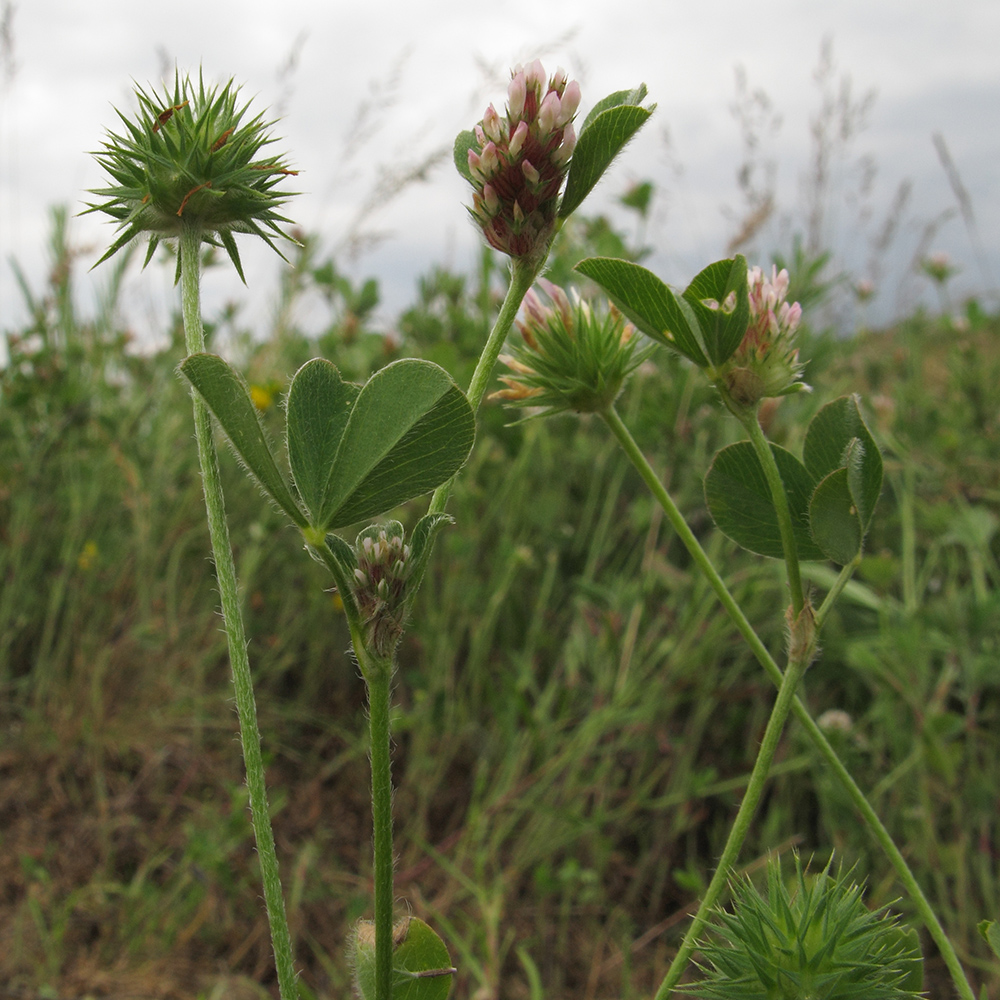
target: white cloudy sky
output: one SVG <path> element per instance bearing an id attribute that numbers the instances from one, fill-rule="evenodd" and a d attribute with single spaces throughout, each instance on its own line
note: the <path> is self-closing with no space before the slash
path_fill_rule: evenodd
<path id="1" fill-rule="evenodd" d="M 130 81 L 158 82 L 163 67 L 202 68 L 209 79 L 233 77 L 283 117 L 279 129 L 304 192 L 289 212 L 356 276 L 376 275 L 383 285 L 385 322 L 414 295 L 414 277 L 433 260 L 468 268 L 478 245 L 461 204 L 467 190 L 448 162 L 364 218 L 363 229 L 385 235 L 376 249 L 351 260 L 342 245 L 383 167 L 411 165 L 450 143 L 460 129 L 470 127 L 490 100 L 502 103 L 509 64 L 541 55 L 548 69 L 563 65 L 584 87 L 584 107 L 608 92 L 645 81 L 659 109 L 647 130 L 617 163 L 593 207 L 603 207 L 632 180 L 653 179 L 660 193 L 649 237 L 658 250 L 650 265 L 673 283 L 684 283 L 698 267 L 723 253 L 742 205 L 734 176 L 743 151 L 732 112 L 736 66 L 744 67 L 750 87 L 766 90 L 783 121 L 772 143 L 777 201 L 792 228 L 801 223 L 802 183 L 809 161 L 809 122 L 821 100 L 813 76 L 824 37 L 832 39 L 836 82 L 849 75 L 855 98 L 877 91 L 866 129 L 854 140 L 837 172 L 848 195 L 857 176 L 852 165 L 865 154 L 877 162 L 867 231 L 855 221 L 860 209 L 838 196 L 831 205 L 828 235 L 858 278 L 866 276 L 865 242 L 885 217 L 900 182 L 912 181 L 912 195 L 893 252 L 897 272 L 910 259 L 928 224 L 941 223 L 926 249 L 948 251 L 962 267 L 954 292 L 996 296 L 1000 268 L 1000 4 L 995 0 L 740 0 L 613 0 L 477 3 L 461 0 L 352 2 L 175 0 L 168 4 L 137 4 L 132 0 L 6 0 L 0 110 L 0 326 L 11 327 L 21 312 L 7 259 L 14 254 L 30 275 L 43 275 L 48 206 L 59 201 L 79 207 L 86 188 L 101 184 L 100 172 L 88 155 L 115 120 L 112 106 L 131 108 Z M 930 138 L 941 132 L 975 209 L 976 230 L 970 234 Z M 170 292 L 156 271 L 132 282 L 130 293 L 152 318 Z M 73 234 L 91 262 L 111 231 L 92 216 L 73 222 Z M 272 288 L 277 268 L 268 255 L 247 254 L 248 281 Z M 905 292 L 897 277 L 884 277 L 880 309 L 892 310 Z M 208 300 L 239 293 L 222 274 L 211 276 Z"/>

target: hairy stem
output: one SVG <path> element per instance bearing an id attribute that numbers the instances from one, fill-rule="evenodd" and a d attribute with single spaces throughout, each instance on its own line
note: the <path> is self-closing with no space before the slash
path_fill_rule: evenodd
<path id="1" fill-rule="evenodd" d="M 248 788 L 252 822 L 261 868 L 264 896 L 270 928 L 281 1000 L 298 1000 L 291 939 L 282 893 L 273 833 L 270 822 L 257 716 L 235 570 L 226 518 L 223 493 L 209 410 L 201 397 L 192 393 L 197 445 L 203 481 L 208 524 L 227 638 Z M 182 309 L 186 347 L 189 354 L 204 350 L 204 335 L 200 307 L 200 234 L 195 228 L 184 228 L 180 241 Z"/>
<path id="2" fill-rule="evenodd" d="M 374 858 L 375 970 L 375 1000 L 391 1000 L 392 985 L 393 923 L 393 836 L 390 749 L 390 709 L 392 666 L 391 659 L 372 659 L 363 666 L 369 698 L 370 756 L 371 770 Z"/>
<path id="3" fill-rule="evenodd" d="M 718 900 L 732 871 L 747 835 L 766 783 L 767 775 L 795 697 L 795 691 L 808 664 L 808 655 L 789 662 L 781 683 L 744 796 L 711 881 L 677 952 L 655 996 L 655 1000 L 666 1000 L 686 968 L 710 913 Z"/>
<path id="4" fill-rule="evenodd" d="M 353 645 L 368 688 L 374 836 L 375 942 L 375 1000 L 391 1000 L 392 977 L 393 875 L 392 798 L 390 755 L 390 712 L 392 660 L 378 657 L 365 648 L 359 622 L 349 616 Z M 499 314 L 475 369 L 467 395 L 474 411 L 478 410 L 501 349 L 522 302 L 542 265 L 534 266 L 521 259 L 512 259 L 510 284 Z M 436 488 L 427 513 L 443 513 L 450 495 L 452 480 Z M 340 577 L 331 554 L 322 546 L 319 550 L 341 585 Z"/>
<path id="5" fill-rule="evenodd" d="M 792 609 L 795 617 L 802 611 L 804 604 L 804 595 L 790 511 L 784 486 L 772 450 L 759 424 L 756 407 L 750 412 L 741 411 L 738 415 L 746 430 L 763 469 L 771 494 L 778 522 L 785 559 Z"/>
<path id="6" fill-rule="evenodd" d="M 668 520 L 696 564 L 705 576 L 716 595 L 736 625 L 758 660 L 776 683 L 780 686 L 782 673 L 736 601 L 732 596 L 711 560 L 702 547 L 668 492 L 651 467 L 613 405 L 601 415 L 663 510 Z"/>
<path id="7" fill-rule="evenodd" d="M 885 853 L 946 963 L 958 993 L 965 1000 L 974 1000 L 974 995 L 954 948 L 906 861 L 890 834 L 804 704 L 796 696 L 792 703 L 792 712 L 845 790 L 873 836 Z M 682 514 L 638 447 L 616 410 L 611 408 L 602 416 L 661 507 L 694 561 L 704 574 L 714 592 L 771 680 L 780 688 L 784 679 L 780 669 L 760 639 L 684 519 Z M 829 607 L 829 595 L 817 615 L 817 631 Z M 834 589 L 846 584 L 851 567 L 845 567 Z"/>
<path id="8" fill-rule="evenodd" d="M 534 265 L 521 258 L 512 258 L 510 283 L 499 313 L 476 367 L 467 392 L 467 396 L 474 412 L 478 411 L 500 352 L 524 298 L 544 264 Z M 448 481 L 435 490 L 427 513 L 439 513 L 444 511 L 450 494 L 453 480 Z"/>
<path id="9" fill-rule="evenodd" d="M 393 944 L 393 868 L 394 862 L 393 839 L 390 726 L 391 684 L 394 668 L 393 658 L 377 656 L 366 644 L 364 624 L 345 569 L 323 537 L 310 531 L 306 533 L 306 541 L 332 572 L 342 598 L 356 658 L 368 691 L 374 861 L 375 1000 L 391 1000 Z"/>

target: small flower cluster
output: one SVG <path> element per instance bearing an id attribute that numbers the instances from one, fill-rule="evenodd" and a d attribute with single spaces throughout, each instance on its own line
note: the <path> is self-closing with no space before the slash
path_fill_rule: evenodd
<path id="1" fill-rule="evenodd" d="M 788 272 L 785 268 L 778 272 L 776 266 L 772 266 L 772 273 L 769 280 L 760 267 L 753 267 L 748 272 L 749 299 L 751 318 L 751 323 L 739 350 L 746 352 L 752 351 L 758 356 L 770 349 L 771 344 L 793 335 L 801 319 L 802 311 L 800 303 L 789 304 L 786 300 L 790 281 Z"/>
<path id="2" fill-rule="evenodd" d="M 513 257 L 529 257 L 543 254 L 554 232 L 561 187 L 577 140 L 572 123 L 581 99 L 579 83 L 568 81 L 565 73 L 559 69 L 549 81 L 538 59 L 525 68 L 518 65 L 512 74 L 505 117 L 500 115 L 491 103 L 474 132 L 475 142 L 468 150 L 468 169 L 475 191 L 470 211 L 491 246 Z"/>
<path id="3" fill-rule="evenodd" d="M 739 347 L 727 363 L 720 381 L 733 400 L 741 406 L 752 406 L 764 398 L 781 396 L 810 388 L 800 381 L 805 366 L 798 361 L 798 349 L 794 346 L 795 333 L 803 314 L 799 302 L 788 303 L 789 276 L 787 270 L 773 267 L 769 279 L 759 266 L 748 270 L 748 282 L 750 317 L 747 330 Z"/>
<path id="4" fill-rule="evenodd" d="M 560 288 L 543 279 L 539 283 L 552 305 L 547 305 L 533 288 L 524 299 L 524 316 L 517 323 L 524 345 L 511 348 L 513 353 L 499 356 L 513 373 L 500 379 L 508 386 L 490 397 L 519 405 L 539 407 L 541 416 L 571 410 L 582 412 L 599 412 L 610 406 L 620 392 L 626 377 L 647 358 L 653 347 L 639 348 L 640 339 L 635 330 L 616 310 L 600 315 L 576 295 L 572 299 Z"/>
<path id="5" fill-rule="evenodd" d="M 876 290 L 874 283 L 869 279 L 864 278 L 859 280 L 853 287 L 853 291 L 856 298 L 861 304 L 866 303 L 874 297 Z"/>
<path id="6" fill-rule="evenodd" d="M 924 273 L 930 277 L 936 284 L 943 285 L 958 272 L 958 268 L 952 264 L 951 260 L 947 253 L 939 252 L 923 258 L 920 262 L 920 266 Z"/>
<path id="7" fill-rule="evenodd" d="M 371 525 L 359 534 L 355 548 L 358 566 L 354 571 L 355 583 L 354 593 L 361 613 L 366 623 L 372 645 L 382 655 L 388 655 L 401 634 L 405 612 L 404 602 L 406 587 L 412 569 L 411 547 L 404 542 L 404 528 L 398 521 L 390 521 L 383 525 Z"/>

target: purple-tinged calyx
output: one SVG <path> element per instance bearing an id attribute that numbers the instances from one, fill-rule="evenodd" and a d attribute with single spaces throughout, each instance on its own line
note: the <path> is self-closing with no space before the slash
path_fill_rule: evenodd
<path id="1" fill-rule="evenodd" d="M 499 114 L 491 103 L 474 132 L 475 141 L 468 151 L 469 176 L 476 190 L 470 211 L 491 246 L 513 257 L 542 257 L 555 231 L 560 195 L 577 138 L 572 122 L 580 103 L 580 87 L 575 81 L 569 81 L 561 69 L 548 79 L 540 62 L 536 60 L 526 67 L 515 67 L 508 90 L 505 116 Z"/>

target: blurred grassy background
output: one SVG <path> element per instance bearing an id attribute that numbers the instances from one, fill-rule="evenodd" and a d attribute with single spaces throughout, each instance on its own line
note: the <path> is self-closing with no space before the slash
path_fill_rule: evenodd
<path id="1" fill-rule="evenodd" d="M 507 426 L 509 415 L 493 404 L 481 413 L 478 443 L 449 506 L 458 523 L 443 534 L 400 654 L 395 720 L 397 891 L 404 905 L 442 932 L 459 969 L 456 997 L 639 997 L 655 989 L 728 829 L 769 711 L 773 691 L 601 424 L 572 418 Z M 79 315 L 72 292 L 76 257 L 61 210 L 53 215 L 51 282 L 39 290 L 21 282 L 31 324 L 6 334 L 10 361 L 0 381 L 0 997 L 252 998 L 274 995 L 270 952 L 246 803 L 186 392 L 173 371 L 184 350 L 175 319 L 171 346 L 152 356 L 134 354 L 116 296 L 128 259 L 107 274 L 107 291 L 94 316 Z M 771 436 L 796 450 L 814 409 L 839 393 L 859 391 L 887 455 L 887 481 L 860 574 L 828 624 L 822 657 L 806 676 L 805 697 L 817 716 L 834 709 L 838 747 L 908 856 L 977 983 L 1000 997 L 1000 972 L 974 928 L 979 919 L 1000 917 L 1000 577 L 997 530 L 1000 507 L 1000 319 L 970 302 L 960 317 L 916 315 L 888 330 L 803 334 L 813 396 L 786 400 L 769 415 Z M 370 827 L 363 691 L 329 579 L 225 452 L 222 468 L 245 607 L 283 877 L 306 997 L 344 997 L 350 988 L 344 938 L 370 904 Z M 502 291 L 503 268 L 487 255 L 475 276 L 430 269 L 392 336 L 371 332 L 378 286 L 351 284 L 309 239 L 284 275 L 271 337 L 255 343 L 230 308 L 208 323 L 211 342 L 243 369 L 276 435 L 282 389 L 301 362 L 320 353 L 358 381 L 398 355 L 431 358 L 466 383 Z M 713 452 L 737 434 L 698 375 L 661 352 L 628 386 L 620 411 L 773 651 L 783 647 L 781 566 L 743 553 L 711 527 L 700 482 Z M 791 723 L 743 859 L 751 867 L 777 848 L 839 857 L 867 879 L 873 907 L 895 901 L 899 889 L 812 749 Z M 568 226 L 550 276 L 565 281 L 575 260 L 592 253 L 639 255 L 602 219 Z M 819 300 L 828 286 L 816 258 L 793 260 L 793 298 Z M 311 339 L 299 329 L 295 308 L 307 293 L 325 304 L 326 329 Z M 928 947 L 930 996 L 950 994 Z M 821 594 L 833 573 L 816 564 L 806 574 Z M 424 509 L 419 502 L 395 514 L 409 526 Z"/>

